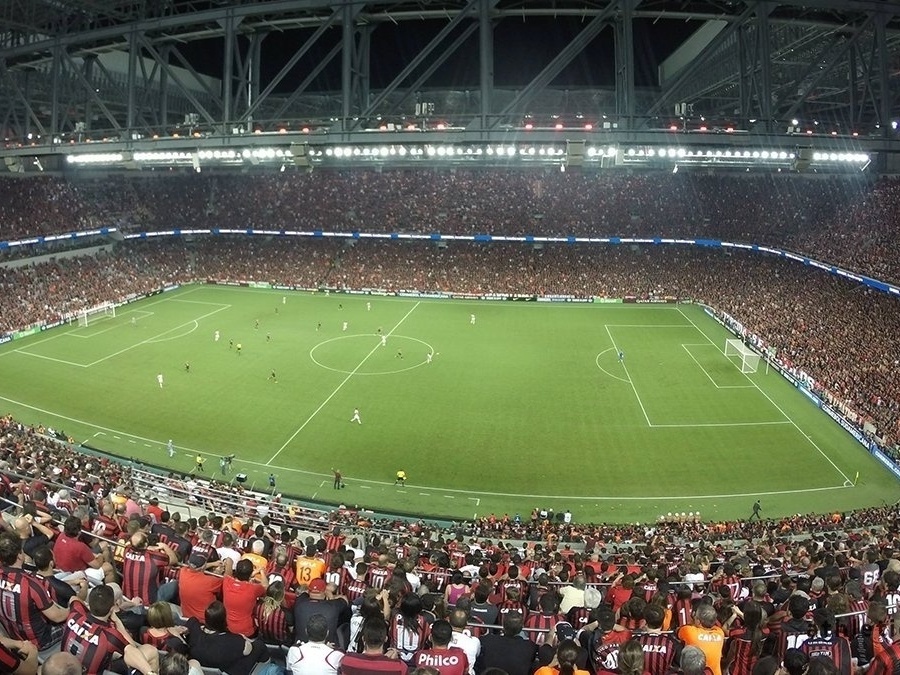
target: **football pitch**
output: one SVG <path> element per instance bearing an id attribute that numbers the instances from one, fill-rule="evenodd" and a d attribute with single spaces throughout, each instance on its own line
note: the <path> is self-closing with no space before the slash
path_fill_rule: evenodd
<path id="1" fill-rule="evenodd" d="M 104 451 L 185 473 L 192 471 L 197 452 L 206 456 L 205 475 L 219 478 L 219 456 L 236 454 L 230 474 L 246 473 L 249 484 L 267 490 L 269 473 L 275 474 L 278 492 L 379 510 L 461 518 L 492 513 L 528 516 L 534 507 L 570 510 L 577 521 L 651 521 L 665 513 L 700 512 L 703 520 L 748 517 L 753 501 L 761 498 L 764 516 L 847 509 L 897 501 L 898 483 L 866 451 L 777 373 L 741 374 L 740 363 L 724 357 L 726 331 L 695 305 L 568 304 L 434 300 L 193 285 L 117 308 L 116 317 L 93 317 L 88 326 L 67 325 L 0 346 L 0 410 L 28 423 L 50 426 Z M 333 490 L 331 469 L 343 472 L 346 488 Z M 394 474 L 401 469 L 409 475 L 406 486 L 394 486 Z M 177 455 L 168 457 L 167 439 L 173 439 Z M 362 424 L 350 421 L 357 408 Z"/>

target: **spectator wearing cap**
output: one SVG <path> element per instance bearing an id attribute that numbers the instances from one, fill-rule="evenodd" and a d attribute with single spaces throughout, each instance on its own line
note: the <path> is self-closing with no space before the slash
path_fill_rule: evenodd
<path id="1" fill-rule="evenodd" d="M 510 612 L 504 617 L 501 635 L 493 634 L 486 635 L 481 638 L 481 652 L 476 665 L 476 672 L 482 672 L 489 668 L 499 668 L 509 673 L 530 673 L 534 666 L 538 650 L 537 645 L 530 639 L 522 636 L 523 622 L 521 614 L 514 612 Z"/>
<path id="2" fill-rule="evenodd" d="M 294 605 L 294 624 L 295 642 L 308 642 L 308 636 L 306 632 L 306 625 L 310 617 L 315 614 L 320 614 L 325 617 L 328 627 L 327 641 L 340 647 L 344 647 L 338 640 L 338 628 L 344 624 L 348 624 L 351 616 L 349 605 L 345 597 L 340 595 L 336 595 L 333 585 L 326 584 L 325 579 L 314 579 L 308 583 L 307 592 L 299 595 Z"/>
<path id="3" fill-rule="evenodd" d="M 252 561 L 242 559 L 234 566 L 233 574 L 226 574 L 223 583 L 223 601 L 226 611 L 228 628 L 230 632 L 252 637 L 258 633 L 253 619 L 254 611 L 258 599 L 265 595 L 269 581 L 264 575 L 256 575 Z"/>
<path id="4" fill-rule="evenodd" d="M 203 556 L 190 556 L 187 565 L 181 567 L 178 578 L 179 596 L 182 616 L 186 618 L 194 618 L 202 622 L 205 618 L 205 610 L 213 602 L 222 597 L 223 578 L 214 574 L 206 573 L 208 569 L 222 568 L 226 574 L 231 574 L 232 560 L 226 559 L 224 563 L 212 562 L 207 562 Z"/>

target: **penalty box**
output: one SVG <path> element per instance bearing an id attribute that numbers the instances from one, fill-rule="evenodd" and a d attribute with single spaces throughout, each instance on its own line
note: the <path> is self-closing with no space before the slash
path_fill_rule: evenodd
<path id="1" fill-rule="evenodd" d="M 713 343 L 695 326 L 686 324 L 626 325 L 611 324 L 606 326 L 616 348 L 625 354 L 623 368 L 649 426 L 740 426 L 786 424 L 790 423 L 741 370 L 740 366 L 724 355 L 724 340 L 721 348 Z"/>

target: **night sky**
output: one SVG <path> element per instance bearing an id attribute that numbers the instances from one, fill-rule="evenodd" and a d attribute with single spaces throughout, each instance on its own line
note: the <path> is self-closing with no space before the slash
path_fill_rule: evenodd
<path id="1" fill-rule="evenodd" d="M 495 27 L 495 87 L 519 87 L 530 81 L 584 26 L 580 19 L 566 17 L 557 19 L 535 18 L 524 21 L 508 18 Z M 372 35 L 371 87 L 376 90 L 385 87 L 444 25 L 446 21 L 419 21 L 380 25 Z M 657 86 L 657 66 L 701 24 L 696 22 L 636 19 L 634 23 L 636 86 Z M 614 83 L 614 48 L 612 27 L 606 27 L 591 43 L 551 84 L 556 87 L 612 87 Z M 426 86 L 430 88 L 472 89 L 478 86 L 477 34 L 475 34 L 435 73 Z M 262 86 L 265 86 L 312 31 L 272 32 L 263 43 Z M 180 45 L 181 52 L 204 74 L 220 77 L 223 39 L 211 39 Z M 325 35 L 295 67 L 278 88 L 279 93 L 290 92 L 335 44 L 340 41 L 341 29 L 336 27 Z M 316 81 L 309 91 L 335 91 L 340 89 L 340 56 L 337 56 Z"/>

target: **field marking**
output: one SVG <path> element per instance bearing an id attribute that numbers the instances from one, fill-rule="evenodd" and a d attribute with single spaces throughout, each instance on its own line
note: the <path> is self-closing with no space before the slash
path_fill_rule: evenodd
<path id="1" fill-rule="evenodd" d="M 745 427 L 760 426 L 783 425 L 789 425 L 792 423 L 787 420 L 780 420 L 778 421 L 746 422 L 726 423 L 701 423 L 679 424 L 652 424 L 651 428 L 692 428 L 715 427 Z"/>
<path id="2" fill-rule="evenodd" d="M 788 414 L 764 391 L 747 374 L 743 373 L 746 378 L 794 427 L 828 462 L 842 477 L 846 484 L 842 487 L 852 487 L 852 482 L 849 478 L 834 462 L 813 440 L 809 435 L 804 432 Z M 676 310 L 683 315 L 700 333 L 724 355 L 724 351 L 692 320 L 682 312 L 680 308 Z"/>
<path id="3" fill-rule="evenodd" d="M 72 362 L 66 360 L 48 356 L 29 352 L 19 348 L 11 351 L 24 355 L 47 360 L 56 362 L 76 367 L 87 368 L 88 366 L 84 364 Z"/>
<path id="4" fill-rule="evenodd" d="M 88 328 L 94 326 L 79 326 L 75 329 L 68 331 L 67 335 L 74 338 L 89 340 L 110 331 L 119 329 L 129 324 L 122 322 L 117 322 L 99 331 L 94 331 L 87 335 L 81 335 L 77 332 L 83 328 Z M 128 314 L 140 314 L 140 316 L 131 317 L 137 322 L 155 314 L 154 312 L 147 312 L 140 310 L 129 310 L 117 314 L 116 318 L 121 318 Z"/>
<path id="5" fill-rule="evenodd" d="M 360 369 L 372 355 L 382 347 L 380 338 L 372 349 L 343 380 L 334 390 L 288 439 L 275 453 L 266 464 L 268 467 L 277 457 L 324 407 Z M 421 303 L 417 301 L 413 306 L 385 336 L 390 337 L 393 333 Z"/>
<path id="6" fill-rule="evenodd" d="M 649 427 L 653 426 L 651 423 L 641 399 L 631 377 L 623 360 L 622 359 L 621 363 L 633 391 L 639 404 L 641 410 Z M 613 348 L 618 354 L 619 350 L 611 333 L 609 325 L 605 325 L 605 328 L 610 340 L 613 345 Z"/>
<path id="7" fill-rule="evenodd" d="M 32 347 L 66 336 L 70 336 L 82 327 L 75 325 L 71 320 L 65 325 L 69 326 L 69 330 L 61 331 L 57 333 L 56 330 L 64 327 L 61 325 L 53 329 L 54 334 L 40 340 L 34 341 L 29 341 L 28 347 Z M 180 299 L 164 295 L 160 299 L 141 305 L 144 307 L 154 306 L 163 302 Z M 204 286 L 199 286 L 182 291 L 179 288 L 178 295 L 186 295 L 207 288 Z M 13 353 L 16 349 L 0 350 L 0 357 Z M 126 306 L 134 303 L 126 303 Z M 144 311 L 142 310 L 133 310 L 136 311 Z"/>
<path id="8" fill-rule="evenodd" d="M 196 331 L 199 327 L 199 321 L 195 319 L 191 322 L 187 322 L 194 324 L 192 328 L 186 332 L 181 334 L 164 338 L 152 338 L 148 343 L 157 344 L 169 341 L 180 339 L 189 335 Z M 189 324 L 182 324 L 185 326 Z"/>
<path id="9" fill-rule="evenodd" d="M 170 298 L 170 301 L 175 302 L 187 303 L 204 305 L 226 307 L 231 307 L 232 305 L 224 303 L 218 303 L 205 301 L 187 300 L 175 297 L 177 298 Z"/>
<path id="10" fill-rule="evenodd" d="M 512 497 L 526 499 L 544 499 L 582 501 L 633 501 L 706 499 L 738 497 L 742 498 L 820 492 L 845 489 L 852 485 L 844 485 L 797 489 L 727 494 L 656 496 L 574 496 L 570 494 L 546 495 L 480 491 L 469 489 L 444 488 L 422 485 L 416 487 L 440 493 L 449 492 L 457 494 L 479 495 L 483 497 Z M 119 434 L 155 444 L 162 450 L 166 448 L 166 443 L 60 414 L 0 395 L 0 400 L 64 420 L 101 430 L 95 436 L 108 432 L 113 438 L 120 439 Z M 331 479 L 333 474 L 317 472 L 241 459 L 244 464 L 311 476 Z M 352 480 L 355 487 L 370 489 L 374 486 L 395 486 L 393 481 L 382 481 L 345 476 L 348 480 Z M 200 454 L 211 457 L 222 457 L 220 455 L 190 448 L 185 446 L 177 446 L 186 451 L 185 456 L 191 457 Z M 480 498 L 466 497 L 470 500 L 475 500 L 480 506 Z"/>
<path id="11" fill-rule="evenodd" d="M 610 372 L 600 365 L 600 357 L 604 354 L 610 351 L 615 351 L 615 347 L 610 347 L 605 350 L 601 351 L 595 358 L 595 363 L 600 370 L 612 378 L 616 379 L 622 382 L 630 384 L 629 380 L 621 377 Z"/>
<path id="12" fill-rule="evenodd" d="M 151 337 L 101 358 L 87 365 L 87 367 L 91 367 L 107 360 L 113 358 L 142 345 L 149 344 L 167 334 L 208 317 L 226 309 L 230 306 L 223 306 L 218 309 L 191 320 Z"/>
<path id="13" fill-rule="evenodd" d="M 746 385 L 719 385 L 712 377 L 704 367 L 694 356 L 687 347 L 698 346 L 708 347 L 708 344 L 683 344 L 681 345 L 690 357 L 698 366 L 717 389 L 752 389 L 753 385 L 750 384 Z"/>
<path id="14" fill-rule="evenodd" d="M 377 334 L 366 333 L 360 334 L 343 335 L 328 339 L 316 344 L 310 349 L 309 356 L 312 361 L 318 366 L 326 370 L 343 374 L 347 374 L 352 371 L 330 367 L 318 361 L 313 355 L 316 350 L 321 346 L 337 340 L 360 337 L 369 338 L 374 335 L 381 339 Z M 427 364 L 427 359 L 407 367 L 388 371 L 378 372 L 368 372 L 358 373 L 359 376 L 391 375 L 409 371 Z M 406 339 L 420 343 L 429 349 L 433 357 L 435 353 L 434 347 L 428 343 L 420 339 L 414 337 L 395 335 L 393 339 Z"/>

